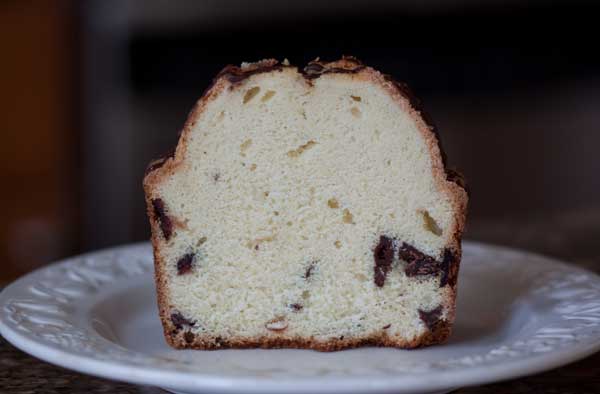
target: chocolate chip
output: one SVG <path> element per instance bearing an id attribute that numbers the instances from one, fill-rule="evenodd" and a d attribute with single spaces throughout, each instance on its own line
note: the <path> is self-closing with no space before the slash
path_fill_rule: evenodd
<path id="1" fill-rule="evenodd" d="M 185 326 L 193 327 L 196 323 L 195 321 L 192 321 L 186 318 L 179 312 L 173 312 L 170 317 L 173 324 L 177 330 L 178 330 L 182 329 L 184 325 Z"/>
<path id="2" fill-rule="evenodd" d="M 344 57 L 343 59 L 354 63 L 354 67 L 352 68 L 330 67 L 326 67 L 326 65 L 318 61 L 312 61 L 308 63 L 303 70 L 303 74 L 306 79 L 314 79 L 319 77 L 324 74 L 331 73 L 357 73 L 365 68 L 363 64 L 355 58 L 348 57 Z"/>
<path id="3" fill-rule="evenodd" d="M 184 339 L 187 344 L 188 342 L 188 344 L 193 342 L 195 338 L 195 336 L 192 332 L 188 331 L 187 330 L 184 334 Z"/>
<path id="4" fill-rule="evenodd" d="M 316 62 L 309 62 L 305 67 L 303 71 L 307 76 L 311 77 L 320 75 L 325 69 L 326 68 L 322 65 Z"/>
<path id="5" fill-rule="evenodd" d="M 449 249 L 445 249 L 442 264 L 441 262 L 440 267 L 442 274 L 440 280 L 440 287 L 445 287 L 448 283 L 451 286 L 455 286 L 458 274 L 458 269 L 457 258 L 456 254 Z"/>
<path id="6" fill-rule="evenodd" d="M 191 272 L 195 258 L 195 254 L 193 253 L 188 253 L 184 255 L 177 261 L 177 271 L 178 275 L 182 275 Z"/>
<path id="7" fill-rule="evenodd" d="M 165 205 L 162 199 L 158 198 L 151 201 L 153 208 L 155 216 L 159 222 L 161 230 L 165 239 L 168 241 L 172 235 L 173 227 L 172 221 L 166 213 Z"/>
<path id="8" fill-rule="evenodd" d="M 222 77 L 227 79 L 230 82 L 234 84 L 238 83 L 244 80 L 252 75 L 266 72 L 279 70 L 280 71 L 286 66 L 276 63 L 272 63 L 271 62 L 267 63 L 258 65 L 254 68 L 250 69 L 243 69 L 239 67 L 231 65 L 226 66 L 217 76 L 215 79 L 215 81 Z"/>
<path id="9" fill-rule="evenodd" d="M 418 310 L 419 316 L 429 330 L 434 331 L 437 327 L 441 321 L 440 320 L 441 315 L 443 310 L 442 305 L 440 305 L 434 309 L 430 311 L 424 311 L 420 309 Z"/>
<path id="10" fill-rule="evenodd" d="M 385 330 L 390 328 L 391 326 L 391 324 L 388 324 L 384 326 L 383 329 Z"/>
<path id="11" fill-rule="evenodd" d="M 405 274 L 410 277 L 414 276 L 435 275 L 440 272 L 440 263 L 432 257 L 425 254 L 414 247 L 406 243 L 403 243 L 399 251 L 399 255 L 400 259 L 406 261 Z"/>
<path id="12" fill-rule="evenodd" d="M 382 235 L 377 246 L 374 248 L 374 282 L 379 287 L 383 287 L 388 271 L 390 270 L 394 255 L 394 251 L 393 242 L 391 238 Z"/>
<path id="13" fill-rule="evenodd" d="M 294 312 L 298 312 L 303 309 L 303 305 L 298 303 L 295 303 L 290 305 L 290 308 L 294 310 Z"/>
<path id="14" fill-rule="evenodd" d="M 315 267 L 316 263 L 316 261 L 314 261 L 310 263 L 310 264 L 307 268 L 305 272 L 304 277 L 305 279 L 309 279 L 311 276 Z"/>

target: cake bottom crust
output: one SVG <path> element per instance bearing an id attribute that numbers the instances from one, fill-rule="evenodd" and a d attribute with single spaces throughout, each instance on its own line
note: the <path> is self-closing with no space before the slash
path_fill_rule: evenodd
<path id="1" fill-rule="evenodd" d="M 349 338 L 334 338 L 323 342 L 310 337 L 287 337 L 282 334 L 278 336 L 273 335 L 257 337 L 236 337 L 226 338 L 198 335 L 188 331 L 179 330 L 175 333 L 165 333 L 166 340 L 173 347 L 179 349 L 213 350 L 226 349 L 242 349 L 253 348 L 274 349 L 278 348 L 309 349 L 326 352 L 369 346 L 380 347 L 391 347 L 403 349 L 411 349 L 445 342 L 451 333 L 451 325 L 446 321 L 440 321 L 433 329 L 416 338 L 409 340 L 388 336 L 385 332 L 367 337 Z"/>

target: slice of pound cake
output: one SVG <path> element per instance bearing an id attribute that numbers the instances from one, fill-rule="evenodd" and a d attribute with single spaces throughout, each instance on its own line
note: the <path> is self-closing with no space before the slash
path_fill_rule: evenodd
<path id="1" fill-rule="evenodd" d="M 313 61 L 302 70 L 273 60 L 227 67 L 217 76 L 189 116 L 173 154 L 150 164 L 144 183 L 152 235 L 160 316 L 168 343 L 174 347 L 204 349 L 255 347 L 295 347 L 328 351 L 367 345 L 409 348 L 442 342 L 448 337 L 454 319 L 457 277 L 461 253 L 461 238 L 468 197 L 458 174 L 446 170 L 436 133 L 425 120 L 405 86 L 349 57 L 332 63 Z"/>

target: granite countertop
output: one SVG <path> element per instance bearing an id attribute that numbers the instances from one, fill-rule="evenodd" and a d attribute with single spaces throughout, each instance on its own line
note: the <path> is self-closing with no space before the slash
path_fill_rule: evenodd
<path id="1" fill-rule="evenodd" d="M 527 249 L 566 260 L 572 263 L 600 273 L 600 209 L 564 212 L 553 215 L 508 217 L 491 221 L 470 222 L 466 238 Z M 93 377 L 69 371 L 38 360 L 18 350 L 0 337 L 0 393 L 28 394 L 103 393 L 139 393 L 152 394 L 166 392 L 157 388 L 138 386 Z M 536 392 L 559 394 L 576 393 L 600 393 L 600 352 L 580 361 L 548 372 L 495 384 L 459 389 L 454 393 L 467 394 L 525 393 Z"/>

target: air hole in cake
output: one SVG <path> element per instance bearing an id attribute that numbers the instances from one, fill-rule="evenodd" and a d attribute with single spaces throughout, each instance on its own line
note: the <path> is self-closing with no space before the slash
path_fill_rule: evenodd
<path id="1" fill-rule="evenodd" d="M 391 324 L 386 324 L 388 325 L 383 326 L 382 329 L 386 330 L 390 328 L 391 326 Z"/>
<path id="2" fill-rule="evenodd" d="M 332 198 L 327 201 L 327 204 L 330 208 L 335 209 L 339 208 L 339 204 L 337 200 L 338 199 Z"/>
<path id="3" fill-rule="evenodd" d="M 352 115 L 357 118 L 361 116 L 361 111 L 356 107 L 352 107 L 351 110 Z"/>
<path id="4" fill-rule="evenodd" d="M 193 253 L 188 253 L 184 255 L 177 261 L 176 267 L 177 265 L 177 271 L 178 275 L 183 275 L 191 272 L 192 270 L 195 259 L 195 254 Z"/>
<path id="5" fill-rule="evenodd" d="M 374 282 L 379 287 L 383 287 L 385 283 L 386 277 L 392 265 L 394 254 L 394 247 L 392 239 L 384 235 L 382 235 L 377 245 L 374 249 Z"/>
<path id="6" fill-rule="evenodd" d="M 428 231 L 438 236 L 442 236 L 442 230 L 437 223 L 433 217 L 431 217 L 431 216 L 427 210 L 419 210 L 421 211 L 417 211 L 422 215 L 424 223 L 424 228 Z"/>
<path id="7" fill-rule="evenodd" d="M 354 101 L 358 102 L 362 102 L 360 101 L 362 100 L 360 96 L 356 96 L 352 95 L 350 96 Z"/>
<path id="8" fill-rule="evenodd" d="M 368 281 L 368 277 L 365 275 L 361 273 L 357 273 L 353 276 L 358 280 L 362 282 L 364 282 Z"/>
<path id="9" fill-rule="evenodd" d="M 261 99 L 262 102 L 265 102 L 269 100 L 274 96 L 276 92 L 272 90 L 268 90 L 263 96 Z"/>
<path id="10" fill-rule="evenodd" d="M 221 174 L 219 173 L 215 173 L 213 176 L 213 178 L 214 182 L 218 182 L 221 176 Z"/>
<path id="11" fill-rule="evenodd" d="M 257 86 L 250 89 L 244 94 L 243 101 L 244 104 L 248 103 L 251 100 L 260 92 L 260 87 Z"/>
<path id="12" fill-rule="evenodd" d="M 343 222 L 347 224 L 354 224 L 353 217 L 352 213 L 348 210 L 350 209 L 344 209 L 343 212 Z"/>
<path id="13" fill-rule="evenodd" d="M 266 323 L 265 326 L 267 330 L 278 332 L 283 331 L 288 327 L 288 323 L 285 319 L 285 317 L 277 317 L 272 320 Z"/>
<path id="14" fill-rule="evenodd" d="M 243 157 L 247 156 L 246 155 L 246 151 L 252 144 L 252 139 L 246 139 L 240 146 L 240 155 Z"/>
<path id="15" fill-rule="evenodd" d="M 273 241 L 276 237 L 276 235 L 270 235 L 268 236 L 260 237 L 253 240 L 247 242 L 246 246 L 250 249 L 253 249 L 258 250 L 257 245 L 258 247 L 261 243 Z"/>
<path id="16" fill-rule="evenodd" d="M 312 148 L 316 143 L 315 141 L 311 140 L 308 141 L 308 142 L 298 147 L 297 149 L 288 151 L 287 155 L 292 158 L 296 158 L 298 157 L 307 150 Z"/>

